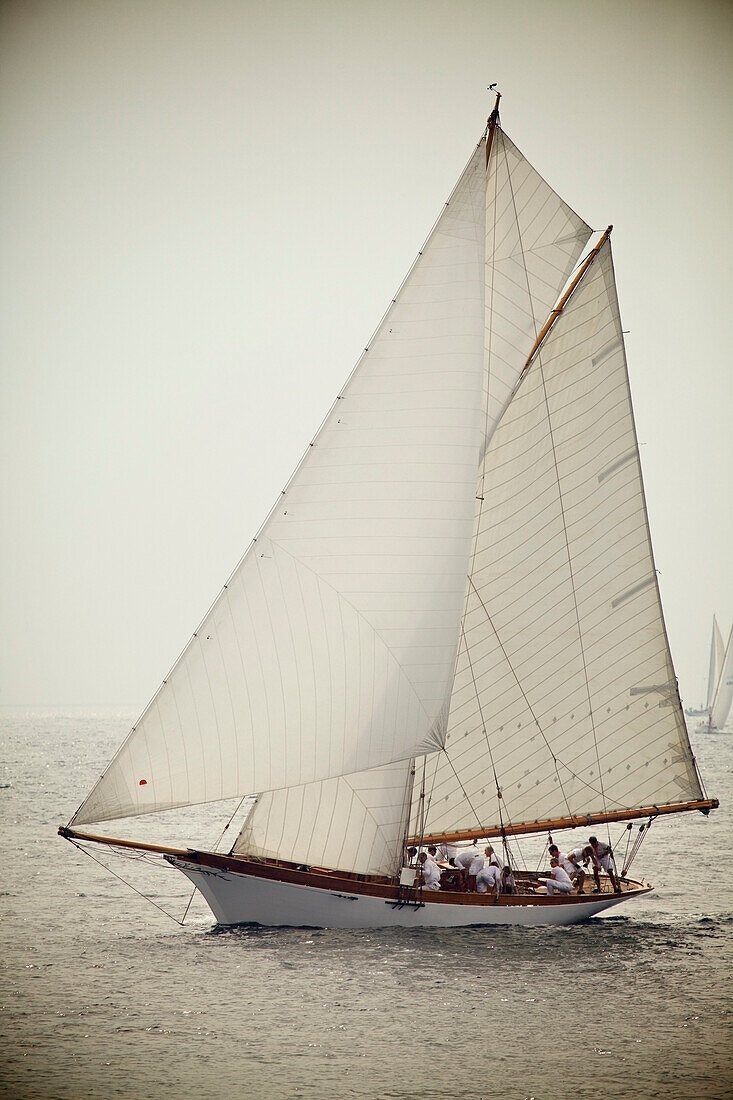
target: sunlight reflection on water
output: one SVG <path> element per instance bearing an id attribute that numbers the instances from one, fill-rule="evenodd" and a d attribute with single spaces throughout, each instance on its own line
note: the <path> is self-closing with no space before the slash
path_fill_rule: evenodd
<path id="1" fill-rule="evenodd" d="M 707 821 L 698 813 L 656 823 L 634 869 L 654 880 L 657 889 L 619 914 L 563 929 L 342 930 L 217 928 L 198 897 L 183 930 L 53 833 L 70 814 L 130 724 L 131 716 L 118 713 L 56 715 L 32 710 L 3 715 L 6 754 L 0 795 L 8 856 L 3 883 L 4 1037 L 1 1078 L 12 1097 L 177 1096 L 398 1100 L 505 1098 L 716 1098 L 730 1095 L 731 1065 L 726 1030 L 729 1014 L 726 984 L 731 955 L 729 815 L 733 737 L 697 738 L 694 745 L 709 789 L 723 804 Z M 159 860 L 115 862 L 115 869 L 180 917 L 190 896 L 186 881 Z M 211 843 L 222 827 L 222 806 L 198 836 L 188 835 L 188 843 Z"/>

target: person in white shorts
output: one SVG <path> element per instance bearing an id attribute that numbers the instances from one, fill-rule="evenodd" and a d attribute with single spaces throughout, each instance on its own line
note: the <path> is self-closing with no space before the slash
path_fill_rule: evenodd
<path id="1" fill-rule="evenodd" d="M 598 840 L 595 836 L 590 836 L 589 841 L 590 854 L 592 858 L 594 880 L 596 885 L 593 892 L 600 892 L 600 868 L 607 872 L 614 892 L 620 892 L 620 885 L 616 873 L 612 850 L 610 845 Z"/>

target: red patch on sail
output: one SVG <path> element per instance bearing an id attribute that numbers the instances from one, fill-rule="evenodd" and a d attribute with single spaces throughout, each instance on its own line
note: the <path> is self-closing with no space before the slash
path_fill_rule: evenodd
<path id="1" fill-rule="evenodd" d="M 147 781 L 146 779 L 142 779 L 139 781 L 139 785 L 142 786 L 147 785 Z"/>

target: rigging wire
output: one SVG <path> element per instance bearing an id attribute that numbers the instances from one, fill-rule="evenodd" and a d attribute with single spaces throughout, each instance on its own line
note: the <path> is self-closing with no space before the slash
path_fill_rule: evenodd
<path id="1" fill-rule="evenodd" d="M 635 858 L 642 844 L 648 835 L 652 824 L 654 820 L 654 816 L 650 816 L 647 822 L 639 826 L 639 830 L 636 838 L 631 845 L 631 850 L 629 854 L 629 844 L 631 840 L 631 835 L 632 825 L 627 826 L 627 849 L 625 854 L 621 872 L 622 876 L 626 874 Z"/>
<path id="2" fill-rule="evenodd" d="M 75 840 L 67 838 L 81 852 L 86 855 L 113 876 L 139 896 L 181 927 L 183 927 L 183 920 L 180 920 L 138 889 L 131 883 L 118 874 Z M 152 863 L 152 861 L 146 859 L 145 862 Z M 188 913 L 188 905 L 185 912 Z"/>

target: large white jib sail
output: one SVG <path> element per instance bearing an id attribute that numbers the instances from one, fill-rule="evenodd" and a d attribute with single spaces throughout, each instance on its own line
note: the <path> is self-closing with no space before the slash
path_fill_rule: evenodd
<path id="1" fill-rule="evenodd" d="M 416 263 L 277 505 L 157 694 L 73 820 L 77 825 L 257 792 L 258 799 L 235 850 L 362 873 L 391 873 L 398 864 L 410 819 L 414 766 L 425 778 L 423 807 L 427 832 L 487 831 L 513 824 L 698 798 L 701 792 L 684 725 L 664 627 L 648 530 L 610 251 L 605 242 L 538 351 L 534 346 L 592 232 L 538 175 L 494 122 L 473 155 Z"/>

